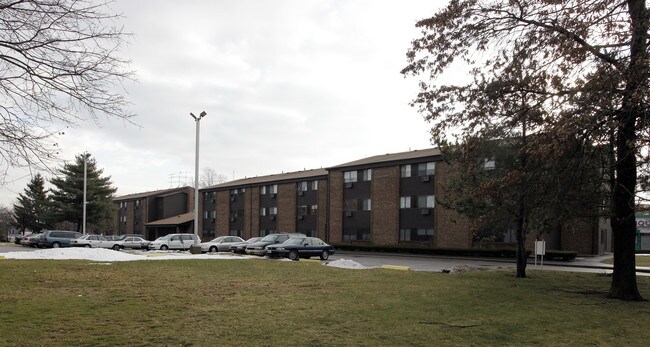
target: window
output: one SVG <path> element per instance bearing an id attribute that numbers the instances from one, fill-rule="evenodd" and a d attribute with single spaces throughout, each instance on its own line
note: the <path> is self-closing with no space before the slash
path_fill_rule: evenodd
<path id="1" fill-rule="evenodd" d="M 318 182 L 317 180 L 310 182 L 312 183 L 311 185 L 311 189 L 314 191 L 318 190 Z"/>
<path id="2" fill-rule="evenodd" d="M 362 173 L 363 181 L 371 181 L 372 177 L 372 169 L 365 169 L 367 170 L 363 170 Z"/>
<path id="3" fill-rule="evenodd" d="M 267 214 L 267 209 L 263 207 L 261 208 L 260 209 L 260 216 L 266 216 Z"/>
<path id="4" fill-rule="evenodd" d="M 230 230 L 229 233 L 230 236 L 235 236 L 242 237 L 242 230 L 238 230 L 232 229 L 234 230 Z"/>
<path id="5" fill-rule="evenodd" d="M 140 206 L 140 202 L 142 201 L 139 200 L 135 200 L 135 206 L 138 207 Z"/>
<path id="6" fill-rule="evenodd" d="M 267 188 L 266 186 L 261 186 L 260 190 L 260 194 L 262 195 L 266 194 Z"/>
<path id="7" fill-rule="evenodd" d="M 422 163 L 418 164 L 418 176 L 423 176 L 434 175 L 435 173 L 435 163 L 433 162 L 428 162 L 426 163 Z"/>
<path id="8" fill-rule="evenodd" d="M 309 229 L 309 230 L 304 231 L 304 234 L 309 237 L 317 237 L 317 230 L 313 229 Z"/>
<path id="9" fill-rule="evenodd" d="M 411 177 L 411 165 L 402 165 L 400 168 L 401 177 Z"/>
<path id="10" fill-rule="evenodd" d="M 297 207 L 297 214 L 298 216 L 302 216 L 307 215 L 308 208 L 307 205 L 302 205 Z"/>
<path id="11" fill-rule="evenodd" d="M 211 211 L 211 218 L 215 219 L 216 217 L 216 211 Z"/>
<path id="12" fill-rule="evenodd" d="M 203 216 L 204 219 L 207 219 L 208 217 L 209 211 L 204 211 Z"/>
<path id="13" fill-rule="evenodd" d="M 269 214 L 270 215 L 277 215 L 277 207 L 270 207 L 268 208 Z"/>
<path id="14" fill-rule="evenodd" d="M 277 194 L 277 190 L 278 186 L 276 185 L 272 185 L 270 186 L 269 187 L 269 194 Z"/>
<path id="15" fill-rule="evenodd" d="M 404 229 L 400 229 L 400 241 L 429 241 L 433 240 L 434 232 L 433 228 L 406 228 Z"/>
<path id="16" fill-rule="evenodd" d="M 348 172 L 344 172 L 344 182 L 346 183 L 357 182 L 357 171 L 346 171 Z"/>
<path id="17" fill-rule="evenodd" d="M 418 196 L 417 199 L 417 207 L 420 208 L 433 208 L 434 206 L 434 196 L 432 195 L 428 195 L 426 196 Z"/>
<path id="18" fill-rule="evenodd" d="M 484 170 L 494 170 L 496 167 L 494 158 L 485 158 L 484 161 Z"/>
<path id="19" fill-rule="evenodd" d="M 349 199 L 344 201 L 344 211 L 349 212 L 353 211 L 357 211 L 358 203 L 356 199 Z"/>
<path id="20" fill-rule="evenodd" d="M 215 233 L 214 229 L 204 229 L 203 231 L 203 235 L 206 236 L 214 236 L 215 234 Z"/>
<path id="21" fill-rule="evenodd" d="M 411 197 L 409 196 L 402 196 L 404 197 L 400 197 L 400 208 L 402 209 L 411 208 Z"/>
<path id="22" fill-rule="evenodd" d="M 344 229 L 343 234 L 343 240 L 346 241 L 366 241 L 370 240 L 370 229 L 365 229 L 347 228 L 349 229 Z"/>
<path id="23" fill-rule="evenodd" d="M 301 182 L 297 183 L 297 189 L 300 193 L 301 192 L 307 191 L 307 182 L 305 181 L 306 182 Z"/>
<path id="24" fill-rule="evenodd" d="M 361 202 L 361 210 L 364 211 L 370 211 L 371 209 L 371 199 L 362 199 Z"/>
<path id="25" fill-rule="evenodd" d="M 309 207 L 309 214 L 312 215 L 317 215 L 318 211 L 318 205 L 312 205 L 310 206 Z"/>
<path id="26" fill-rule="evenodd" d="M 266 236 L 270 234 L 272 234 L 276 232 L 274 229 L 260 229 L 259 234 L 259 236 Z"/>

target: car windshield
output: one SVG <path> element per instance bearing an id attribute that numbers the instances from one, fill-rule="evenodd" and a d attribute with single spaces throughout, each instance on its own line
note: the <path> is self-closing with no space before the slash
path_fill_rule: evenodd
<path id="1" fill-rule="evenodd" d="M 261 242 L 271 242 L 275 241 L 278 236 L 279 235 L 268 235 L 266 236 L 259 241 Z"/>
<path id="2" fill-rule="evenodd" d="M 225 236 L 221 236 L 219 237 L 218 237 L 210 241 L 211 242 L 220 242 L 224 240 Z"/>
<path id="3" fill-rule="evenodd" d="M 306 239 L 304 238 L 291 238 L 284 242 L 284 244 L 300 244 Z"/>
<path id="4" fill-rule="evenodd" d="M 256 242 L 260 240 L 260 238 L 259 237 L 255 237 L 250 239 L 249 239 L 244 242 L 244 243 L 248 244 Z"/>
<path id="5" fill-rule="evenodd" d="M 163 236 L 156 239 L 155 241 L 163 241 L 168 240 L 170 236 L 168 235 L 164 236 Z"/>

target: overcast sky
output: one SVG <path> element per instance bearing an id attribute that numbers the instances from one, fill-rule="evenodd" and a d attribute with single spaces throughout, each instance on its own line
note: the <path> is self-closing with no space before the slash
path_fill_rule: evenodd
<path id="1" fill-rule="evenodd" d="M 85 151 L 91 153 L 118 189 L 117 196 L 184 185 L 194 175 L 195 123 L 188 113 L 208 112 L 201 122 L 200 147 L 200 167 L 209 167 L 231 179 L 332 166 L 369 156 L 430 147 L 429 126 L 408 102 L 417 94 L 417 80 L 403 77 L 399 72 L 406 64 L 405 52 L 419 32 L 414 25 L 420 19 L 430 16 L 447 1 L 305 0 L 246 0 L 228 1 L 118 0 L 112 7 L 123 14 L 125 30 L 135 34 L 120 55 L 131 60 L 138 82 L 125 85 L 139 127 L 101 118 L 101 126 L 89 121 L 67 131 L 60 141 L 62 158 L 68 160 Z M 12 170 L 6 184 L 0 191 L 0 204 L 9 206 L 24 189 L 28 178 L 25 170 Z"/>

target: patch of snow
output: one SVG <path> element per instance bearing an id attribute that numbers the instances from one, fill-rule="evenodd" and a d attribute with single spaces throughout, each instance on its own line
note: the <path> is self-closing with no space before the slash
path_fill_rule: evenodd
<path id="1" fill-rule="evenodd" d="M 250 259 L 255 257 L 247 256 L 240 256 L 228 254 L 208 254 L 194 255 L 186 253 L 172 252 L 145 252 L 131 253 L 99 248 L 54 248 L 31 251 L 1 253 L 7 259 L 43 259 L 66 260 L 87 260 L 101 262 L 114 262 L 144 260 L 160 260 L 183 259 Z"/>
<path id="2" fill-rule="evenodd" d="M 324 265 L 338 268 L 351 269 L 369 269 L 369 267 L 364 266 L 359 263 L 352 260 L 341 259 L 329 262 Z"/>

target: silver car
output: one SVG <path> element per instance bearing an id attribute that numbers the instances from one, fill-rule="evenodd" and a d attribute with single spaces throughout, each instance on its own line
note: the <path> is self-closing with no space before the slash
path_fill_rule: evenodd
<path id="1" fill-rule="evenodd" d="M 225 252 L 229 251 L 231 245 L 246 242 L 242 238 L 235 236 L 220 236 L 208 242 L 205 242 L 200 244 L 202 252 Z"/>
<path id="2" fill-rule="evenodd" d="M 110 241 L 103 236 L 99 235 L 84 235 L 78 238 L 70 240 L 70 246 L 73 247 L 101 248 L 110 248 L 118 250 L 119 246 L 116 247 L 116 241 Z"/>

